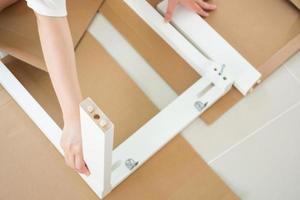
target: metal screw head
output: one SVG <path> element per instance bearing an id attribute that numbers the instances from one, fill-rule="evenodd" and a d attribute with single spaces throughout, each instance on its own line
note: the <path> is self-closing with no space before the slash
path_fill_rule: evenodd
<path id="1" fill-rule="evenodd" d="M 204 102 L 198 101 L 197 100 L 194 104 L 195 108 L 199 111 L 201 111 L 207 106 L 208 102 L 202 103 Z"/>
<path id="2" fill-rule="evenodd" d="M 130 170 L 131 170 L 138 165 L 139 162 L 134 160 L 130 158 L 131 159 L 127 159 L 125 162 L 126 167 Z"/>
<path id="3" fill-rule="evenodd" d="M 224 70 L 226 66 L 227 65 L 223 64 L 222 63 L 221 68 L 219 75 L 222 75 Z"/>

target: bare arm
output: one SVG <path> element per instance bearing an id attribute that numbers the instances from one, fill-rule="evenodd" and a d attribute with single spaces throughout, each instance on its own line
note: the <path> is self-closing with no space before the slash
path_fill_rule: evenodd
<path id="1" fill-rule="evenodd" d="M 36 13 L 36 15 L 40 39 L 43 52 L 48 71 L 55 91 L 57 96 L 63 113 L 64 127 L 61 139 L 61 145 L 64 150 L 66 164 L 70 167 L 79 172 L 88 175 L 89 173 L 88 169 L 83 159 L 82 148 L 80 123 L 79 104 L 82 99 L 76 68 L 74 49 L 68 22 L 66 17 L 49 17 L 40 15 Z"/>

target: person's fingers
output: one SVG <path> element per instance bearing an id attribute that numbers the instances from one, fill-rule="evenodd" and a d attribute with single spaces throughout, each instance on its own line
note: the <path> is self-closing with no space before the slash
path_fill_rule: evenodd
<path id="1" fill-rule="evenodd" d="M 202 0 L 198 0 L 196 1 L 201 7 L 202 8 L 205 10 L 210 10 L 208 11 L 215 10 L 216 9 L 216 5 L 208 3 Z"/>
<path id="2" fill-rule="evenodd" d="M 88 168 L 85 162 L 84 161 L 83 157 L 81 153 L 79 153 L 75 155 L 75 167 L 76 171 L 79 171 L 77 172 L 82 173 L 88 176 L 90 175 L 89 169 Z"/>
<path id="3" fill-rule="evenodd" d="M 170 0 L 168 1 L 167 12 L 166 11 L 165 16 L 164 18 L 166 22 L 170 22 L 171 19 L 173 15 L 173 13 L 178 3 L 178 0 Z"/>
<path id="4" fill-rule="evenodd" d="M 70 153 L 65 152 L 65 162 L 67 166 L 73 169 L 75 169 L 75 158 L 73 154 L 68 154 Z"/>
<path id="5" fill-rule="evenodd" d="M 200 16 L 204 17 L 208 17 L 209 15 L 209 13 L 204 10 L 203 11 L 203 7 L 202 9 L 196 2 L 195 5 L 193 7 L 194 11 L 200 15 Z"/>

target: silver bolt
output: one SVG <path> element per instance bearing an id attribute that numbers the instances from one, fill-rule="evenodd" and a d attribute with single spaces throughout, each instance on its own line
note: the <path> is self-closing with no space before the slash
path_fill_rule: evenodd
<path id="1" fill-rule="evenodd" d="M 130 158 L 131 159 L 127 159 L 125 162 L 126 167 L 130 170 L 131 170 L 138 165 L 139 162 L 134 160 Z"/>
<path id="2" fill-rule="evenodd" d="M 195 107 L 198 111 L 202 112 L 201 111 L 207 106 L 208 102 L 202 103 L 204 102 L 198 101 L 197 100 L 194 104 Z"/>
<path id="3" fill-rule="evenodd" d="M 221 68 L 219 75 L 222 75 L 224 70 L 226 66 L 227 65 L 223 64 L 222 63 Z"/>

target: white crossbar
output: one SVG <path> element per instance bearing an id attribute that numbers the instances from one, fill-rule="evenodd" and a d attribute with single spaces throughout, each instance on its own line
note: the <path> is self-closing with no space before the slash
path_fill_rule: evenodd
<path id="1" fill-rule="evenodd" d="M 165 108 L 139 129 L 124 142 L 117 147 L 113 152 L 113 164 L 120 163 L 119 167 L 112 171 L 112 186 L 115 187 L 131 174 L 140 166 L 165 145 L 189 124 L 204 112 L 208 108 L 224 95 L 224 91 L 217 87 L 212 85 L 211 81 L 206 78 L 201 78 Z M 124 164 L 129 158 L 136 162 L 136 167 L 130 169 Z"/>

